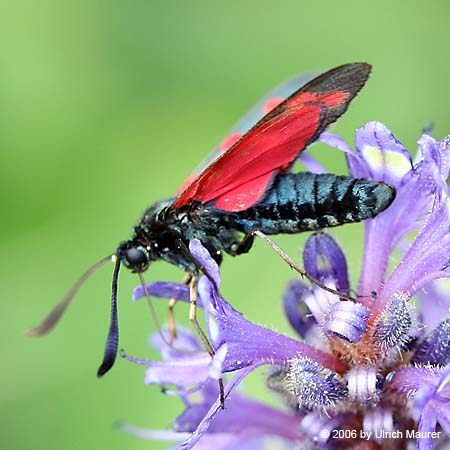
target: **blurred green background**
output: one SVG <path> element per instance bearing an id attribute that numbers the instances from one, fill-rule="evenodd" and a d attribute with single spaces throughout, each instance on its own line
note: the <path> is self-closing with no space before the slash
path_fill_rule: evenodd
<path id="1" fill-rule="evenodd" d="M 334 129 L 351 143 L 355 128 L 374 118 L 386 123 L 413 152 L 421 129 L 433 120 L 437 138 L 450 132 L 450 7 L 448 2 L 337 1 L 226 1 L 44 1 L 4 3 L 0 7 L 0 68 L 1 274 L 1 449 L 160 449 L 170 447 L 168 443 L 142 441 L 112 428 L 117 419 L 154 429 L 166 429 L 181 408 L 180 403 L 143 384 L 143 368 L 119 360 L 113 371 L 100 381 L 94 376 L 102 354 L 108 323 L 111 267 L 104 268 L 83 287 L 62 323 L 47 339 L 24 338 L 26 327 L 37 324 L 87 267 L 114 250 L 119 241 L 126 238 L 142 210 L 156 200 L 173 194 L 182 181 L 227 131 L 265 92 L 294 74 L 331 68 L 346 62 L 365 61 L 374 64 L 373 78 Z M 258 242 L 251 254 L 234 259 L 227 258 L 223 265 L 223 289 L 228 299 L 252 320 L 291 334 L 282 315 L 280 299 L 284 284 L 293 275 L 278 257 Z M 120 281 L 121 346 L 134 356 L 157 357 L 145 344 L 153 328 L 146 305 L 128 300 L 137 278 L 123 269 Z M 346 248 L 353 281 L 358 276 L 362 237 L 360 224 L 331 231 Z M 323 146 L 313 151 L 334 173 L 346 172 L 341 155 Z M 149 280 L 181 280 L 181 272 L 160 262 L 146 275 Z M 306 236 L 278 237 L 277 241 L 296 258 Z M 263 372 L 259 372 L 244 389 L 266 399 L 262 386 Z M 157 306 L 161 319 L 167 314 L 164 303 Z M 186 311 L 180 306 L 176 316 L 185 317 Z"/>

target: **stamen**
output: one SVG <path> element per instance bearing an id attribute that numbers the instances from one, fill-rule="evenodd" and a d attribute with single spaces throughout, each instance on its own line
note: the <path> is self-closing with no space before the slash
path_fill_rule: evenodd
<path id="1" fill-rule="evenodd" d="M 363 334 L 367 329 L 367 319 L 369 318 L 370 314 L 369 310 L 359 303 L 355 303 L 346 301 L 341 301 L 332 305 L 328 321 L 325 328 L 339 337 L 353 343 L 359 342 Z"/>
<path id="2" fill-rule="evenodd" d="M 371 403 L 377 402 L 382 389 L 383 383 L 381 378 L 377 377 L 377 368 L 374 366 L 355 366 L 346 374 L 348 392 L 349 398 L 353 401 L 363 405 Z"/>
<path id="3" fill-rule="evenodd" d="M 309 294 L 310 290 L 307 286 L 300 281 L 296 280 L 292 280 L 288 285 L 283 296 L 285 312 L 288 319 L 292 327 L 304 338 L 309 330 L 316 322 L 309 309 L 303 299 Z"/>
<path id="4" fill-rule="evenodd" d="M 363 423 L 363 429 L 366 433 L 370 433 L 373 437 L 373 439 L 379 443 L 383 442 L 385 438 L 384 439 L 383 435 L 389 436 L 389 434 L 395 431 L 395 426 L 393 414 L 392 410 L 388 407 L 382 406 L 376 406 L 378 407 L 371 408 L 367 410 L 364 416 Z"/>

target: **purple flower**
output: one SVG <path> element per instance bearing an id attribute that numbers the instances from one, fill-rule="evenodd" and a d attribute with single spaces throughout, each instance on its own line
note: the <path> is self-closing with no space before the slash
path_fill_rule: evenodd
<path id="1" fill-rule="evenodd" d="M 129 425 L 121 424 L 123 430 L 144 438 L 182 441 L 175 450 L 187 449 L 194 447 L 198 449 L 225 449 L 230 450 L 235 448 L 262 449 L 267 438 L 273 439 L 282 443 L 299 442 L 303 439 L 298 426 L 298 418 L 295 412 L 281 411 L 249 398 L 235 391 L 230 394 L 230 392 L 249 371 L 244 369 L 227 385 L 225 390 L 227 397 L 225 410 L 221 410 L 217 401 L 218 392 L 217 383 L 211 381 L 202 388 L 200 400 L 191 400 L 192 395 L 186 394 L 185 390 L 177 393 L 184 401 L 186 408 L 184 412 L 173 421 L 173 431 L 169 432 L 140 429 Z"/>
<path id="2" fill-rule="evenodd" d="M 124 355 L 127 359 L 146 366 L 145 383 L 163 385 L 165 394 L 179 396 L 186 409 L 174 422 L 172 431 L 150 431 L 122 425 L 124 430 L 146 438 L 182 441 L 175 449 L 261 449 L 275 438 L 283 448 L 372 450 L 394 448 L 433 449 L 449 444 L 450 428 L 450 294 L 445 278 L 450 278 L 450 200 L 447 184 L 450 166 L 450 137 L 438 142 L 428 134 L 418 140 L 419 152 L 414 161 L 403 145 L 380 122 L 370 122 L 356 131 L 355 152 L 339 136 L 323 132 L 321 140 L 345 152 L 350 172 L 354 176 L 383 181 L 395 187 L 397 194 L 393 204 L 375 218 L 364 221 L 365 237 L 361 275 L 358 285 L 351 289 L 345 254 L 333 238 L 323 232 L 309 236 L 303 252 L 303 265 L 308 272 L 327 286 L 346 294 L 356 292 L 354 302 L 298 280 L 289 282 L 283 297 L 287 319 L 300 338 L 295 339 L 248 321 L 220 295 L 221 278 L 218 266 L 198 240 L 190 241 L 190 251 L 209 275 L 201 277 L 198 285 L 199 305 L 205 312 L 206 331 L 216 354 L 211 358 L 191 332 L 180 327 L 172 349 L 157 335 L 151 343 L 162 352 L 162 361 L 143 360 Z M 261 366 L 267 367 L 267 388 L 284 402 L 284 408 L 275 409 L 243 395 L 235 388 L 247 375 Z M 189 302 L 189 288 L 180 284 L 159 282 L 146 285 L 153 297 Z M 225 410 L 221 410 L 217 382 L 219 378 L 225 379 Z M 143 297 L 143 287 L 137 287 L 133 294 L 134 301 Z M 387 267 L 395 250 L 397 264 Z M 319 168 L 309 157 L 308 166 Z"/>

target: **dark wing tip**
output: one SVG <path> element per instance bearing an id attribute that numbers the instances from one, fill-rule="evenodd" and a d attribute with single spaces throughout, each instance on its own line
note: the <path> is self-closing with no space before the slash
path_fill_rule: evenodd
<path id="1" fill-rule="evenodd" d="M 313 80 L 304 87 L 304 91 L 320 94 L 339 91 L 349 92 L 352 98 L 358 93 L 364 85 L 369 77 L 372 69 L 371 65 L 367 63 L 350 63 L 339 66 L 328 71 Z"/>
<path id="2" fill-rule="evenodd" d="M 344 114 L 352 100 L 356 97 L 365 84 L 369 77 L 371 72 L 372 66 L 367 63 L 352 63 L 339 66 L 324 73 L 306 85 L 304 90 L 319 96 L 326 105 L 328 109 L 323 125 L 323 129 L 335 121 Z"/>

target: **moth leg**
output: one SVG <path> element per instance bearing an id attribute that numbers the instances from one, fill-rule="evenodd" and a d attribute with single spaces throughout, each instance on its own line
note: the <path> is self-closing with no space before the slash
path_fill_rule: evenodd
<path id="1" fill-rule="evenodd" d="M 356 299 L 344 293 L 335 290 L 327 286 L 319 280 L 314 277 L 307 272 L 293 261 L 275 242 L 259 230 L 255 230 L 250 233 L 261 238 L 294 270 L 304 277 L 308 279 L 322 289 L 327 291 L 333 294 L 350 301 L 354 301 Z"/>
<path id="2" fill-rule="evenodd" d="M 174 309 L 177 302 L 178 301 L 174 298 L 169 299 L 168 310 L 168 324 L 170 340 L 170 343 L 173 343 L 177 336 L 176 327 L 176 322 L 174 313 Z M 181 283 L 187 285 L 191 282 L 192 274 L 188 273 L 184 278 Z"/>
<path id="3" fill-rule="evenodd" d="M 212 358 L 216 354 L 207 336 L 201 327 L 197 319 L 197 294 L 198 280 L 197 276 L 193 275 L 192 274 L 190 282 L 190 299 L 189 318 L 192 323 L 194 328 L 198 335 L 205 349 Z M 221 377 L 218 381 L 219 385 L 220 399 L 220 404 L 222 409 L 224 409 L 225 398 L 223 380 Z"/>
<path id="4" fill-rule="evenodd" d="M 254 233 L 250 230 L 238 244 L 235 249 L 236 256 L 237 255 L 241 255 L 239 254 L 247 253 L 251 248 L 254 242 Z"/>

